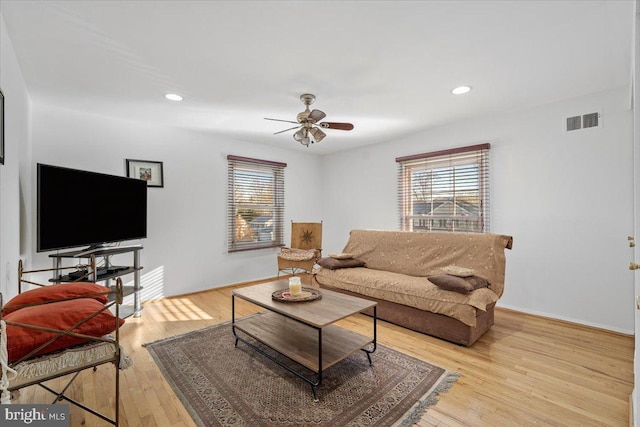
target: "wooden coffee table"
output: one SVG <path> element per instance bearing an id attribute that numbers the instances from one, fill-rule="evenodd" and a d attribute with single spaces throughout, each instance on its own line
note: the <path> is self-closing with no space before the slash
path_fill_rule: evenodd
<path id="1" fill-rule="evenodd" d="M 377 323 L 377 302 L 342 294 L 325 289 L 321 289 L 322 298 L 313 301 L 299 302 L 280 302 L 272 299 L 272 292 L 288 287 L 287 279 L 252 286 L 234 289 L 232 293 L 232 328 L 236 345 L 241 341 L 310 384 L 312 388 L 314 400 L 318 401 L 316 388 L 322 382 L 322 372 L 361 349 L 366 353 L 369 363 L 372 364 L 371 355 L 376 349 Z M 373 307 L 373 318 L 372 338 L 345 329 L 334 324 L 335 322 Z M 314 372 L 316 377 L 308 378 L 275 358 L 238 334 L 239 331 Z M 235 297 L 245 300 L 268 310 L 265 314 L 235 319 Z"/>

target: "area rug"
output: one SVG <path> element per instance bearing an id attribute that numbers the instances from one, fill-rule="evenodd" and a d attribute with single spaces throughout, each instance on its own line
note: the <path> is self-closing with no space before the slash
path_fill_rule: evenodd
<path id="1" fill-rule="evenodd" d="M 454 384 L 459 374 L 443 369 L 380 344 L 372 355 L 373 365 L 369 365 L 365 352 L 358 352 L 323 372 L 323 378 L 318 390 L 319 403 L 314 401 L 310 385 L 241 342 L 235 347 L 230 323 L 225 323 L 150 343 L 145 345 L 176 394 L 199 426 L 325 426 L 329 427 L 348 426 L 409 426 L 420 420 L 420 416 L 427 407 L 436 403 L 438 393 L 446 391 Z M 310 371 L 283 356 L 263 347 L 268 352 L 301 373 L 310 376 Z"/>

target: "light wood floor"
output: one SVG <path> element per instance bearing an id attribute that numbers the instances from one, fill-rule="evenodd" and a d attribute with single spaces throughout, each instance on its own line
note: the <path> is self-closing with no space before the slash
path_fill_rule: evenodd
<path id="1" fill-rule="evenodd" d="M 441 395 L 439 403 L 424 414 L 418 426 L 629 426 L 629 399 L 633 386 L 633 337 L 497 308 L 494 327 L 469 349 L 379 321 L 378 338 L 381 343 L 461 374 L 459 379 L 449 392 Z M 123 347 L 135 358 L 135 367 L 121 372 L 121 426 L 194 426 L 193 422 L 142 344 L 229 320 L 231 316 L 231 287 L 145 303 L 142 318 L 129 318 L 121 330 Z M 95 372 L 87 371 L 72 385 L 70 394 L 80 401 L 94 405 L 108 414 L 113 414 L 113 368 L 105 364 Z M 22 390 L 15 403 L 51 403 L 52 396 L 36 385 Z M 71 425 L 103 426 L 104 422 L 71 406 Z M 370 319 L 359 315 L 341 322 L 343 326 L 369 333 Z M 255 307 L 242 301 L 237 302 L 238 315 L 245 315 L 257 311 Z"/>

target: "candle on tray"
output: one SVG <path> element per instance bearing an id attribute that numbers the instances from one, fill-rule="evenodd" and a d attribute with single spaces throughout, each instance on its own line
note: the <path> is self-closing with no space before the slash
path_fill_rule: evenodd
<path id="1" fill-rule="evenodd" d="M 289 278 L 289 292 L 291 296 L 298 296 L 302 291 L 301 281 L 299 277 L 293 277 Z"/>

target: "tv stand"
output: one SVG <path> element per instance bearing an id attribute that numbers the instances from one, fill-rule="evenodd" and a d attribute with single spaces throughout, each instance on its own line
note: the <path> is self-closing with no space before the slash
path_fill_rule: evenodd
<path id="1" fill-rule="evenodd" d="M 94 282 L 99 282 L 106 281 L 106 286 L 109 286 L 110 279 L 134 273 L 134 286 L 124 286 L 124 296 L 133 295 L 134 302 L 132 306 L 124 306 L 120 308 L 121 317 L 127 317 L 132 315 L 139 318 L 142 310 L 140 298 L 140 291 L 142 290 L 140 278 L 140 252 L 144 247 L 141 245 L 124 245 L 122 246 L 113 246 L 93 247 L 72 251 L 50 254 L 49 257 L 53 259 L 54 278 L 50 279 L 51 282 L 59 283 L 74 280 L 73 273 L 61 276 L 62 258 L 75 258 L 73 259 L 85 258 L 90 259 L 93 254 L 97 258 L 101 257 L 104 261 L 104 265 L 96 269 L 96 271 L 91 273 L 87 280 Z M 124 253 L 133 253 L 133 266 L 115 266 L 111 264 L 111 256 Z"/>

